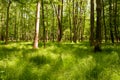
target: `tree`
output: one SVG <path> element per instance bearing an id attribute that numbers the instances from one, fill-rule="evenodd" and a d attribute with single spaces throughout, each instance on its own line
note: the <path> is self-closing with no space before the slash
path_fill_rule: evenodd
<path id="1" fill-rule="evenodd" d="M 90 44 L 91 46 L 94 45 L 94 0 L 91 0 L 91 6 L 90 19 L 90 33 L 91 31 L 90 36 Z"/>
<path id="2" fill-rule="evenodd" d="M 38 39 L 39 33 L 39 28 L 40 16 L 40 1 L 37 2 L 36 11 L 37 9 L 36 14 L 36 22 L 35 29 L 34 42 L 33 48 L 38 48 L 38 43 L 39 37 Z"/>
<path id="3" fill-rule="evenodd" d="M 112 0 L 109 0 L 109 21 L 110 31 L 110 35 L 112 43 L 114 43 L 114 38 L 113 29 L 112 20 L 113 22 L 112 15 Z"/>
<path id="4" fill-rule="evenodd" d="M 67 2 L 69 6 L 69 11 L 68 9 L 69 13 L 69 22 L 70 34 L 69 33 L 70 37 L 69 39 L 72 43 L 72 28 L 71 24 L 72 26 L 71 21 L 71 4 L 70 6 L 71 0 L 67 0 L 69 1 Z"/>
<path id="5" fill-rule="evenodd" d="M 107 42 L 107 30 L 105 18 L 105 8 L 104 10 L 105 7 L 104 0 L 102 0 L 102 5 L 103 11 L 102 9 L 103 16 L 102 14 L 103 18 L 103 22 L 104 30 L 105 42 Z"/>
<path id="6" fill-rule="evenodd" d="M 43 32 L 43 37 L 44 49 L 46 45 L 45 46 L 46 40 L 46 31 L 44 21 L 44 4 L 43 0 L 41 0 L 42 10 L 42 20 Z"/>
<path id="7" fill-rule="evenodd" d="M 117 4 L 117 0 L 115 0 L 114 5 L 114 25 L 115 27 L 114 28 L 116 41 L 118 42 L 119 38 L 118 37 L 118 30 L 117 17 L 117 8 L 118 8 Z"/>
<path id="8" fill-rule="evenodd" d="M 7 10 L 7 14 L 6 23 L 6 31 L 5 44 L 9 43 L 8 42 L 9 33 L 8 35 L 9 32 L 9 13 L 11 2 L 11 0 L 8 0 Z"/>
<path id="9" fill-rule="evenodd" d="M 62 22 L 63 12 L 63 0 L 62 1 L 62 3 L 61 0 L 58 0 L 59 4 L 58 2 L 58 16 L 57 14 L 58 18 L 58 42 L 60 42 L 62 38 Z M 62 4 L 60 4 L 61 2 Z"/>
<path id="10" fill-rule="evenodd" d="M 97 52 L 101 51 L 101 46 L 100 48 L 102 38 L 101 33 L 101 18 L 102 20 L 101 13 L 102 9 L 101 2 L 103 1 L 99 0 L 96 0 L 96 10 L 97 14 L 96 18 L 97 16 L 96 27 L 96 38 L 95 39 L 96 43 L 95 41 L 94 51 Z"/>
<path id="11" fill-rule="evenodd" d="M 77 19 L 78 15 L 77 16 L 78 12 L 78 8 L 77 10 L 78 6 L 78 2 L 76 1 L 75 3 L 75 0 L 73 0 L 73 43 L 74 41 L 76 44 L 77 39 L 77 25 L 76 27 L 77 23 Z"/>

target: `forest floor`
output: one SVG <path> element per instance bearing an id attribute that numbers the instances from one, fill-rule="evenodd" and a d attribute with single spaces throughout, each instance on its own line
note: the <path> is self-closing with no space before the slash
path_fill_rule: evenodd
<path id="1" fill-rule="evenodd" d="M 102 46 L 102 52 L 96 53 L 93 52 L 93 48 L 89 46 L 89 44 L 88 42 L 76 43 L 51 43 L 52 42 L 47 43 L 46 48 L 45 50 L 42 45 L 42 43 L 39 43 L 39 49 L 36 50 L 32 48 L 32 42 L 11 42 L 7 45 L 4 45 L 1 41 L 0 43 L 0 80 L 120 80 L 120 45 L 104 44 Z"/>

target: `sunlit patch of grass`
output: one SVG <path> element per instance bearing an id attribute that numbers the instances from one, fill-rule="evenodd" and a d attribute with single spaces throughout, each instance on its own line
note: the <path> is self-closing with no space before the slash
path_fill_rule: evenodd
<path id="1" fill-rule="evenodd" d="M 110 66 L 106 68 L 101 72 L 99 76 L 99 80 L 119 80 L 120 78 L 120 69 L 119 68 L 120 66 L 110 65 L 112 66 Z"/>
<path id="2" fill-rule="evenodd" d="M 9 59 L 10 58 L 8 58 L 1 60 L 1 66 L 2 64 L 1 68 L 2 72 L 1 75 L 1 79 L 3 80 L 6 79 L 4 80 L 9 80 L 9 77 L 11 79 L 17 77 L 15 76 L 17 71 L 16 69 L 18 68 L 16 66 L 19 60 L 20 59 L 15 58 L 17 57 L 13 57 Z"/>

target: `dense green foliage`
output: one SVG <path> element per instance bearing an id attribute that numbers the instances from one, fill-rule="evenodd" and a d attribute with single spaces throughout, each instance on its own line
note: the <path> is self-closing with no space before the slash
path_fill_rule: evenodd
<path id="1" fill-rule="evenodd" d="M 119 43 L 120 45 L 120 27 L 119 23 L 120 9 L 120 0 L 0 0 L 0 80 L 119 80 L 120 78 L 120 48 Z"/>
<path id="2" fill-rule="evenodd" d="M 120 78 L 120 47 L 119 45 L 103 44 L 102 45 L 103 52 L 99 53 L 94 53 L 89 45 L 89 43 L 88 42 L 76 43 L 60 43 L 62 44 L 56 43 L 52 43 L 50 42 L 46 44 L 47 48 L 45 49 L 42 47 L 40 47 L 44 44 L 40 43 L 39 42 L 39 47 L 41 48 L 37 49 L 38 50 L 32 48 L 32 43 L 30 42 L 11 42 L 7 45 L 3 45 L 3 42 L 1 42 L 0 45 L 0 80 L 119 80 Z"/>

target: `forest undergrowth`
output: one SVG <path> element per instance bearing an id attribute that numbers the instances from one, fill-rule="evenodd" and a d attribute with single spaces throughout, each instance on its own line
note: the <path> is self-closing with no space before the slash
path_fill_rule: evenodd
<path id="1" fill-rule="evenodd" d="M 7 45 L 4 45 L 1 41 L 0 43 L 0 80 L 120 80 L 120 46 L 115 44 L 116 45 L 108 44 L 102 44 L 102 52 L 94 53 L 93 48 L 94 47 L 90 47 L 88 42 L 72 43 L 67 42 L 61 43 L 59 43 L 47 42 L 45 50 L 42 43 L 39 43 L 39 49 L 33 49 L 32 46 L 32 42 L 11 42 Z"/>

